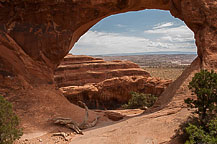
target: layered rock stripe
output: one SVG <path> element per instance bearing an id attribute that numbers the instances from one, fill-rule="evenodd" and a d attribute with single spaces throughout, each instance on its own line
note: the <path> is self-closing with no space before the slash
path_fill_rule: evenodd
<path id="1" fill-rule="evenodd" d="M 158 78 L 151 77 L 150 74 L 136 64 L 132 62 L 128 61 L 105 61 L 100 58 L 96 58 L 88 56 L 79 56 L 68 54 L 64 59 L 59 66 L 55 71 L 55 75 L 54 79 L 66 98 L 76 105 L 78 101 L 82 101 L 87 104 L 89 108 L 112 109 L 120 107 L 122 104 L 127 103 L 131 96 L 131 92 L 135 91 L 154 95 L 159 96 L 166 88 L 172 81 L 170 80 L 162 80 Z"/>

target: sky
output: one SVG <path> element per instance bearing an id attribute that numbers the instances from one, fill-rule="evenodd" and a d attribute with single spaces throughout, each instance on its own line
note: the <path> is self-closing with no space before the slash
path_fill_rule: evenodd
<path id="1" fill-rule="evenodd" d="M 175 52 L 183 53 L 190 52 L 190 53 L 195 52 L 196 54 L 196 47 L 194 39 L 194 35 L 192 31 L 180 20 L 172 16 L 168 11 L 156 10 L 142 10 L 144 11 L 130 12 L 124 13 L 110 16 L 105 18 L 92 27 L 89 31 L 84 34 L 74 46 L 70 52 L 71 53 L 77 55 L 96 55 L 119 54 L 142 53 L 160 52 L 164 53 Z"/>

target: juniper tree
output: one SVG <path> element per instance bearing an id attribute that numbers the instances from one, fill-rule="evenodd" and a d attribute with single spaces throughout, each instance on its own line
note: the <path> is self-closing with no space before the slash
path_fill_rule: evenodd
<path id="1" fill-rule="evenodd" d="M 18 127 L 19 123 L 18 118 L 14 112 L 13 113 L 12 105 L 11 103 L 7 101 L 0 95 L 0 144 L 12 144 L 14 140 L 18 139 L 22 134 L 21 128 L 20 130 Z"/>

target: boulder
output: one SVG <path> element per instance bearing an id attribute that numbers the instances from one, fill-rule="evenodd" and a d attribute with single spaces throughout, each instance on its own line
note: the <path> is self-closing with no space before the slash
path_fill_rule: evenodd
<path id="1" fill-rule="evenodd" d="M 107 111 L 106 110 L 105 114 L 108 118 L 114 121 L 118 121 L 124 118 L 125 116 L 117 112 Z"/>

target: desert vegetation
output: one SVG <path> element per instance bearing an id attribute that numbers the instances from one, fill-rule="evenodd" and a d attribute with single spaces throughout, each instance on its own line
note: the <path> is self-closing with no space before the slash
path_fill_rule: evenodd
<path id="1" fill-rule="evenodd" d="M 3 144 L 12 144 L 16 139 L 20 138 L 21 135 L 22 137 L 22 130 L 18 128 L 19 122 L 18 118 L 14 112 L 13 113 L 12 105 L 11 103 L 4 99 L 4 97 L 0 95 L 0 143 Z"/>
<path id="2" fill-rule="evenodd" d="M 147 94 L 135 92 L 131 92 L 131 96 L 132 96 L 129 100 L 127 104 L 122 105 L 122 108 L 129 109 L 134 109 L 136 108 L 145 109 L 152 106 L 155 102 L 157 99 L 157 97 L 151 94 Z"/>
<path id="3" fill-rule="evenodd" d="M 202 70 L 198 73 L 196 73 L 192 80 L 189 84 L 189 88 L 192 92 L 192 95 L 196 95 L 196 99 L 191 98 L 185 99 L 185 103 L 187 104 L 188 108 L 192 110 L 194 115 L 190 117 L 188 121 L 181 125 L 181 128 L 183 132 L 183 139 L 185 139 L 185 144 L 216 144 L 217 142 L 217 88 L 217 74 L 213 71 L 210 72 L 206 70 Z"/>

